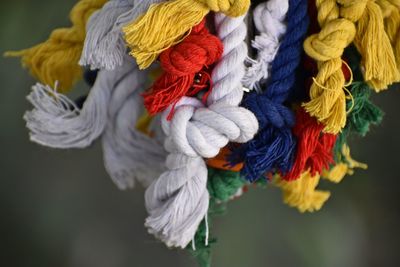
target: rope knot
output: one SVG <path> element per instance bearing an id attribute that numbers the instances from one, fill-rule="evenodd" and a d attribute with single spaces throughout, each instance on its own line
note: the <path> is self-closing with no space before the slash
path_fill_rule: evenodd
<path id="1" fill-rule="evenodd" d="M 293 137 L 291 130 L 295 123 L 295 119 L 292 111 L 281 103 L 274 100 L 264 94 L 251 93 L 246 100 L 246 104 L 258 119 L 260 130 L 256 136 L 250 141 L 237 150 L 233 151 L 228 160 L 234 165 L 244 161 L 244 165 L 242 172 L 247 180 L 254 182 L 267 172 L 264 170 L 278 170 L 284 173 L 288 172 L 291 168 L 293 162 L 295 149 L 296 145 L 296 141 Z"/>
<path id="2" fill-rule="evenodd" d="M 356 32 L 355 27 L 353 23 L 345 19 L 337 19 L 328 22 L 321 31 L 317 34 L 312 35 L 305 40 L 304 44 L 304 48 L 308 55 L 315 59 L 319 61 L 326 61 L 338 58 L 340 58 L 343 53 L 344 49 L 352 42 L 355 36 Z"/>
<path id="3" fill-rule="evenodd" d="M 143 94 L 145 106 L 151 115 L 165 110 L 168 106 L 176 104 L 182 96 L 194 96 L 201 91 L 207 88 L 212 88 L 208 67 L 217 61 L 222 56 L 223 46 L 220 40 L 215 36 L 209 33 L 205 26 L 205 19 L 200 24 L 193 28 L 191 34 L 180 43 L 164 51 L 160 56 L 161 65 L 164 70 L 164 72 L 154 83 L 150 91 Z M 209 90 L 203 97 L 204 103 L 210 92 Z M 172 109 L 171 114 L 175 111 Z"/>
<path id="4" fill-rule="evenodd" d="M 214 63 L 222 55 L 223 47 L 221 41 L 215 36 L 209 33 L 205 28 L 205 21 L 203 20 L 200 24 L 193 28 L 191 34 L 180 43 L 164 51 L 160 56 L 161 65 L 165 72 L 172 75 L 183 76 L 196 73 Z"/>
<path id="5" fill-rule="evenodd" d="M 223 103 L 215 103 L 205 108 L 197 99 L 188 97 L 183 97 L 175 106 L 174 116 L 169 121 L 168 117 L 171 111 L 167 110 L 164 113 L 163 127 L 170 138 L 169 142 L 176 147 L 184 154 L 191 157 L 201 156 L 207 158 L 215 157 L 219 152 L 221 148 L 225 147 L 229 141 L 244 142 L 252 138 L 258 127 L 257 120 L 251 112 L 243 108 Z"/>
<path id="6" fill-rule="evenodd" d="M 362 16 L 363 15 L 366 8 L 367 4 L 370 0 L 338 0 L 337 2 L 339 3 L 340 7 L 340 16 L 349 20 L 353 22 L 357 22 Z"/>

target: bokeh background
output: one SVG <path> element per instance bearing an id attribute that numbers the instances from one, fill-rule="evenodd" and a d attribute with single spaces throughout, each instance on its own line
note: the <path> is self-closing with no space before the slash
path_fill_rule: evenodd
<path id="1" fill-rule="evenodd" d="M 1 58 L 0 63 L 0 210 L 0 266 L 16 267 L 149 267 L 158 266 L 189 267 L 197 265 L 187 252 L 168 249 L 147 234 L 143 224 L 146 214 L 143 201 L 143 189 L 139 187 L 127 192 L 120 192 L 108 177 L 102 164 L 102 153 L 98 143 L 85 150 L 62 151 L 45 148 L 29 142 L 22 115 L 31 107 L 25 99 L 34 81 L 21 67 L 17 59 Z M 398 88 L 373 96 L 374 102 L 385 110 L 386 115 L 381 126 L 373 128 L 367 138 L 350 140 L 354 158 L 369 163 L 369 171 L 358 171 L 338 185 L 323 183 L 321 187 L 332 191 L 331 198 L 320 212 L 312 214 L 302 214 L 282 204 L 280 192 L 276 188 L 252 189 L 239 200 L 230 203 L 228 214 L 215 220 L 212 231 L 220 240 L 214 248 L 214 267 L 303 267 L 337 267 L 400 266 L 399 201 L 400 134 L 399 115 L 400 98 Z M 46 39 L 52 28 L 69 25 L 67 14 L 76 0 L 0 0 L 0 52 L 28 47 Z M 88 89 L 82 83 L 77 91 L 81 93 Z"/>

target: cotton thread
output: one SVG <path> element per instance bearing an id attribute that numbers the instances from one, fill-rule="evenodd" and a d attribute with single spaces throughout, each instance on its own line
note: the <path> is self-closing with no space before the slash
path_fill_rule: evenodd
<path id="1" fill-rule="evenodd" d="M 147 68 L 158 56 L 161 52 L 178 43 L 186 36 L 192 27 L 200 23 L 207 14 L 211 11 L 220 12 L 233 17 L 237 17 L 246 13 L 250 4 L 250 0 L 221 0 L 217 1 L 213 0 L 173 0 L 162 3 L 151 5 L 146 14 L 129 24 L 123 27 L 126 41 L 131 50 L 131 55 L 136 58 L 138 64 L 141 69 Z"/>
<path id="2" fill-rule="evenodd" d="M 82 72 L 78 62 L 82 51 L 83 43 L 85 39 L 85 31 L 86 23 L 92 14 L 97 10 L 102 7 L 107 0 L 80 0 L 74 7 L 70 14 L 70 19 L 73 25 L 69 28 L 62 28 L 54 30 L 47 41 L 31 48 L 15 52 L 9 52 L 5 53 L 6 56 L 21 57 L 21 61 L 24 67 L 28 68 L 31 74 L 43 84 L 53 86 L 57 83 L 59 92 L 66 92 L 81 78 Z"/>
<path id="3" fill-rule="evenodd" d="M 291 0 L 289 3 L 289 9 L 287 15 L 287 31 L 281 42 L 276 58 L 272 63 L 270 81 L 265 90 L 259 94 L 255 92 L 250 93 L 244 101 L 242 106 L 246 107 L 256 115 L 260 125 L 260 130 L 254 139 L 250 141 L 242 147 L 232 153 L 230 160 L 233 164 L 244 161 L 244 166 L 242 170 L 242 175 L 248 180 L 252 182 L 258 179 L 264 174 L 274 170 L 278 170 L 284 173 L 288 172 L 291 168 L 294 156 L 296 142 L 290 128 L 294 126 L 295 120 L 293 113 L 284 103 L 293 89 L 296 78 L 296 70 L 301 60 L 301 49 L 303 40 L 307 31 L 308 24 L 307 9 L 307 0 Z"/>
<path id="4" fill-rule="evenodd" d="M 255 59 L 247 58 L 246 62 L 249 66 L 243 79 L 243 84 L 246 88 L 253 89 L 257 89 L 260 93 L 261 89 L 260 82 L 268 79 L 270 72 L 270 66 L 278 51 L 280 39 L 286 31 L 286 26 L 284 22 L 289 6 L 288 0 L 271 0 L 260 4 L 254 9 L 253 15 L 255 27 L 259 33 L 252 41 L 252 47 L 257 51 L 257 55 Z"/>
<path id="5" fill-rule="evenodd" d="M 163 173 L 146 191 L 145 198 L 149 217 L 145 220 L 149 231 L 169 246 L 186 247 L 194 237 L 196 230 L 207 212 L 209 201 L 209 194 L 206 187 L 207 181 L 207 169 L 203 157 L 209 158 L 217 155 L 220 149 L 230 141 L 245 142 L 252 138 L 258 129 L 257 121 L 253 114 L 244 108 L 238 107 L 243 95 L 241 80 L 244 74 L 244 61 L 247 54 L 247 50 L 244 41 L 246 34 L 246 27 L 242 18 L 232 19 L 220 14 L 215 14 L 215 24 L 218 35 L 224 45 L 224 51 L 221 59 L 215 67 L 212 73 L 213 88 L 207 100 L 207 107 L 197 99 L 184 96 L 175 106 L 175 112 L 171 120 L 167 120 L 170 110 L 166 110 L 163 115 L 163 128 L 167 136 L 165 146 L 169 153 L 166 163 L 168 171 Z"/>

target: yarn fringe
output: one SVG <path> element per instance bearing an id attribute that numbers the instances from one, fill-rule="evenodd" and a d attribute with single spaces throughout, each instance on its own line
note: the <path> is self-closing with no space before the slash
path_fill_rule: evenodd
<path id="1" fill-rule="evenodd" d="M 363 9 L 363 5 L 353 5 L 341 7 L 340 14 L 344 17 L 356 23 L 356 34 L 354 43 L 362 56 L 362 64 L 365 68 L 364 77 L 366 82 L 370 84 L 374 88 L 376 92 L 386 89 L 391 84 L 400 80 L 400 74 L 396 62 L 392 46 L 389 38 L 385 31 L 382 13 L 380 7 L 373 1 L 364 1 L 367 2 Z M 357 20 L 357 12 L 362 12 L 362 15 Z"/>
<path id="2" fill-rule="evenodd" d="M 273 182 L 274 185 L 282 189 L 283 195 L 283 199 L 284 203 L 290 206 L 298 209 L 301 213 L 308 212 L 312 212 L 320 210 L 323 205 L 328 199 L 330 196 L 330 192 L 319 190 L 315 190 L 320 180 L 320 174 L 311 175 L 310 171 L 306 171 L 301 174 L 298 180 L 292 181 L 286 181 L 279 178 L 275 179 Z"/>
<path id="3" fill-rule="evenodd" d="M 55 148 L 83 148 L 89 146 L 102 132 L 105 126 L 107 115 L 107 111 L 103 108 L 106 98 L 101 92 L 92 91 L 82 110 L 79 109 L 74 102 L 50 87 L 40 84 L 36 84 L 27 98 L 35 108 L 33 110 L 26 112 L 24 118 L 30 131 L 30 140 L 39 144 Z"/>
<path id="4" fill-rule="evenodd" d="M 342 61 L 341 57 L 345 49 L 354 39 L 356 33 L 356 29 L 353 23 L 345 19 L 339 18 L 338 8 L 336 3 L 326 2 L 317 2 L 318 16 L 318 20 L 321 27 L 321 31 L 308 37 L 304 43 L 305 53 L 318 62 L 318 73 L 310 89 L 310 101 L 302 105 L 309 114 L 325 125 L 324 132 L 335 134 L 339 133 L 346 123 L 346 98 L 343 89 L 345 85 L 345 78 L 342 69 Z"/>
<path id="5" fill-rule="evenodd" d="M 332 182 L 337 183 L 341 182 L 345 175 L 353 175 L 355 170 L 353 169 L 357 168 L 364 169 L 364 170 L 368 168 L 368 165 L 364 163 L 359 162 L 353 159 L 350 154 L 350 149 L 348 145 L 344 144 L 342 147 L 342 151 L 341 151 L 344 158 L 344 162 L 339 162 L 335 165 L 329 170 L 325 170 L 323 171 L 321 176 L 326 179 Z"/>

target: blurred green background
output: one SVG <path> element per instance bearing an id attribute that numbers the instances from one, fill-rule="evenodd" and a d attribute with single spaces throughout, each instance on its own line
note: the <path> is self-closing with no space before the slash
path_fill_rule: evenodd
<path id="1" fill-rule="evenodd" d="M 0 174 L 1 178 L 0 207 L 0 233 L 1 238 L 0 265 L 11 267 L 111 267 L 196 266 L 195 262 L 187 252 L 167 249 L 145 232 L 143 224 L 146 214 L 143 201 L 143 189 L 138 187 L 132 191 L 122 192 L 115 187 L 105 172 L 102 161 L 102 153 L 98 143 L 89 149 L 62 151 L 45 148 L 29 142 L 22 115 L 30 107 L 25 97 L 35 81 L 21 68 L 17 59 L 1 58 L 0 63 L 0 80 L 3 84 L 0 93 Z M 220 240 L 214 248 L 214 267 L 221 267 L 331 267 L 400 266 L 399 193 L 399 162 L 400 141 L 399 109 L 400 97 L 397 88 L 372 97 L 376 103 L 387 113 L 380 128 L 373 128 L 367 138 L 350 140 L 354 158 L 369 163 L 369 171 L 358 171 L 338 185 L 323 183 L 321 188 L 332 190 L 332 196 L 321 212 L 310 214 L 300 214 L 282 203 L 280 192 L 274 188 L 252 189 L 240 199 L 231 203 L 227 216 L 216 218 L 212 231 Z M 46 39 L 51 30 L 56 27 L 69 25 L 67 15 L 75 0 L 0 0 L 0 52 L 28 47 Z M 82 84 L 80 90 L 88 89 Z"/>

